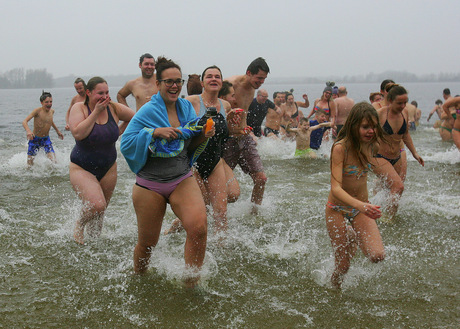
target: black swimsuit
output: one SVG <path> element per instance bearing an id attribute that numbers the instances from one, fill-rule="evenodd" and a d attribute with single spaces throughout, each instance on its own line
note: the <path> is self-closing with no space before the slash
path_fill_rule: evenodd
<path id="1" fill-rule="evenodd" d="M 108 119 L 106 124 L 99 124 L 95 123 L 92 130 L 88 136 L 82 140 L 76 141 L 76 144 L 71 153 L 70 158 L 71 162 L 77 165 L 96 176 L 99 182 L 102 179 L 115 162 L 117 157 L 117 152 L 115 147 L 115 143 L 118 139 L 119 135 L 119 129 L 117 124 L 114 119 L 108 106 L 107 107 Z M 87 104 L 88 114 L 92 113 Z"/>
<path id="2" fill-rule="evenodd" d="M 386 134 L 390 135 L 394 135 L 395 133 L 394 133 L 392 128 L 388 121 L 388 115 L 389 109 L 387 109 L 387 118 L 383 126 L 382 127 Z M 386 157 L 381 154 L 376 154 L 375 157 L 378 158 L 382 158 L 386 160 L 392 164 L 393 166 L 398 162 L 401 157 L 401 154 L 397 157 L 393 159 L 391 158 Z M 407 128 L 407 124 L 403 114 L 401 112 L 401 114 L 403 118 L 403 123 L 401 127 L 397 133 L 396 134 L 401 135 L 402 135 L 406 132 Z"/>

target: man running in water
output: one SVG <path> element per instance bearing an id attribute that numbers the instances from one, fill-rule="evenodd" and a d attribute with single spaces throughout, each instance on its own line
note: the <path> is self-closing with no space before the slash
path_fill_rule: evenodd
<path id="1" fill-rule="evenodd" d="M 265 80 L 269 72 L 269 67 L 263 58 L 259 57 L 252 62 L 248 67 L 245 75 L 232 76 L 228 79 L 233 85 L 235 92 L 236 105 L 243 110 L 239 124 L 234 122 L 234 127 L 229 127 L 229 131 L 239 131 L 230 135 L 224 147 L 223 158 L 233 170 L 238 163 L 245 173 L 250 175 L 254 183 L 254 187 L 252 192 L 251 201 L 254 204 L 252 212 L 257 214 L 257 206 L 261 206 L 264 192 L 265 184 L 267 180 L 261 160 L 256 147 L 256 143 L 250 135 L 251 129 L 247 124 L 247 116 L 250 105 L 254 97 L 255 90 L 261 87 Z"/>

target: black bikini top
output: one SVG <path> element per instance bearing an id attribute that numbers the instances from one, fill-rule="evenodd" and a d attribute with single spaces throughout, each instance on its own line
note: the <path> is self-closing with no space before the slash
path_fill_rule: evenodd
<path id="1" fill-rule="evenodd" d="M 382 127 L 385 132 L 389 135 L 391 135 L 395 134 L 391 126 L 388 121 L 388 111 L 390 110 L 387 110 L 387 118 L 383 126 Z M 397 133 L 398 135 L 402 135 L 406 132 L 407 128 L 407 124 L 405 119 L 402 113 L 401 114 L 403 117 L 403 123 L 401 127 Z"/>

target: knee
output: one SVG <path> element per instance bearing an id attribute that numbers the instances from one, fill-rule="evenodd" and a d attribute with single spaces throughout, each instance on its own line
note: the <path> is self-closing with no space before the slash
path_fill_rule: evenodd
<path id="1" fill-rule="evenodd" d="M 393 191 L 398 194 L 402 194 L 404 190 L 404 184 L 402 180 L 399 181 L 394 183 L 393 187 Z"/>
<path id="2" fill-rule="evenodd" d="M 94 216 L 103 215 L 107 207 L 107 205 L 106 201 L 101 199 L 102 200 L 93 200 L 88 202 L 85 207 L 86 212 L 87 212 Z"/>
<path id="3" fill-rule="evenodd" d="M 206 240 L 207 236 L 207 225 L 206 218 L 203 220 L 201 220 L 187 230 L 187 236 L 196 241 L 202 240 Z"/>
<path id="4" fill-rule="evenodd" d="M 240 195 L 240 191 L 239 190 L 237 191 L 229 191 L 228 195 L 227 196 L 227 202 L 229 203 L 233 203 L 237 201 Z"/>

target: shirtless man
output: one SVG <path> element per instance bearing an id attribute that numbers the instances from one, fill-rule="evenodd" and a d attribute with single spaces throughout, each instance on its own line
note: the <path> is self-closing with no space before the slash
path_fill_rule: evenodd
<path id="1" fill-rule="evenodd" d="M 260 57 L 252 61 L 248 67 L 245 75 L 232 76 L 228 79 L 233 85 L 235 92 L 236 103 L 239 108 L 243 109 L 240 122 L 234 123 L 235 127 L 229 127 L 230 131 L 238 130 L 239 132 L 230 135 L 224 147 L 223 157 L 229 166 L 234 169 L 238 163 L 245 173 L 250 175 L 254 183 L 254 187 L 252 192 L 251 201 L 254 204 L 252 213 L 257 213 L 257 206 L 261 205 L 264 192 L 265 184 L 267 180 L 261 160 L 256 147 L 256 143 L 253 138 L 249 135 L 250 130 L 247 125 L 247 115 L 249 107 L 254 97 L 255 91 L 261 87 L 265 80 L 269 72 L 269 67 L 263 58 Z"/>
<path id="2" fill-rule="evenodd" d="M 128 81 L 122 89 L 118 92 L 117 97 L 118 102 L 127 106 L 128 106 L 126 99 L 131 93 L 136 101 L 136 110 L 138 110 L 146 103 L 151 99 L 152 95 L 156 94 L 158 90 L 156 83 L 156 74 L 154 74 L 155 68 L 155 61 L 154 57 L 150 54 L 147 53 L 140 56 L 139 67 L 141 70 L 142 76 L 137 78 L 133 80 Z"/>
<path id="3" fill-rule="evenodd" d="M 345 86 L 340 86 L 338 89 L 338 98 L 335 99 L 336 109 L 336 119 L 335 123 L 337 128 L 337 135 L 338 135 L 344 124 L 352 107 L 353 107 L 355 103 L 353 99 L 349 98 L 347 95 L 347 90 Z"/>
<path id="4" fill-rule="evenodd" d="M 66 115 L 65 119 L 66 123 L 65 130 L 69 130 L 70 129 L 69 124 L 69 117 L 70 111 L 72 107 L 75 103 L 82 102 L 84 102 L 86 97 L 86 84 L 84 80 L 80 78 L 77 78 L 74 82 L 74 87 L 77 93 L 77 95 L 72 98 L 70 105 L 66 113 Z"/>
<path id="5" fill-rule="evenodd" d="M 417 107 L 415 106 L 411 103 L 407 103 L 406 106 L 408 113 L 409 130 L 411 131 L 415 131 L 416 129 L 416 121 L 417 111 Z"/>

